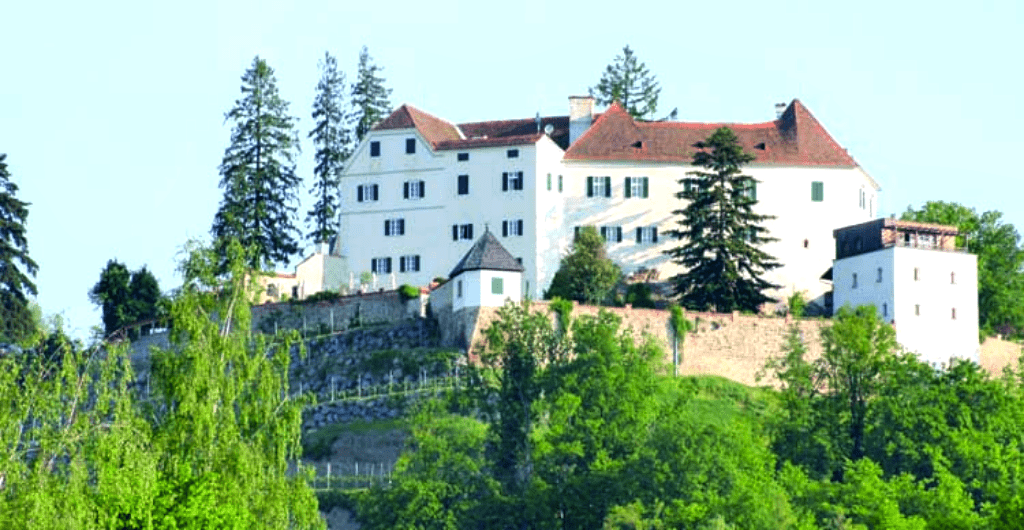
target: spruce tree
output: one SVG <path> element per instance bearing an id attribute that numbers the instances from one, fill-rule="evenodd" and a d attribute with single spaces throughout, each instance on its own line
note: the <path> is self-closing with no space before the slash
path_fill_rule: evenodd
<path id="1" fill-rule="evenodd" d="M 686 270 L 671 279 L 683 305 L 690 309 L 726 312 L 736 310 L 757 311 L 763 303 L 775 301 L 763 292 L 780 287 L 763 279 L 763 273 L 781 266 L 774 258 L 759 248 L 764 243 L 775 241 L 761 223 L 774 217 L 754 213 L 753 208 L 756 203 L 756 180 L 741 173 L 741 166 L 754 160 L 754 156 L 743 151 L 734 133 L 723 126 L 704 141 L 697 144 L 698 149 L 693 158 L 693 165 L 703 169 L 687 172 L 688 177 L 678 181 L 685 188 L 675 196 L 690 202 L 683 208 L 672 213 L 682 218 L 676 222 L 680 226 L 667 234 L 683 241 L 681 245 L 665 252 Z"/>
<path id="2" fill-rule="evenodd" d="M 29 306 L 28 295 L 37 295 L 36 287 L 29 275 L 34 277 L 38 269 L 37 264 L 28 255 L 25 223 L 28 215 L 28 203 L 17 199 L 18 186 L 11 182 L 5 154 L 0 154 L 0 341 L 24 342 L 34 334 L 35 324 Z"/>
<path id="3" fill-rule="evenodd" d="M 314 155 L 315 165 L 314 172 L 315 182 L 310 192 L 317 201 L 307 215 L 306 223 L 312 226 L 312 231 L 307 235 L 316 243 L 326 242 L 337 233 L 335 218 L 338 207 L 340 187 L 339 178 L 345 162 L 351 153 L 351 132 L 345 128 L 342 98 L 346 87 L 345 74 L 338 71 L 336 58 L 325 51 L 324 59 L 320 62 L 321 76 L 313 106 L 312 116 L 317 124 L 307 137 L 312 138 L 316 150 Z"/>
<path id="4" fill-rule="evenodd" d="M 359 63 L 356 81 L 352 87 L 352 111 L 348 116 L 349 122 L 352 126 L 357 142 L 362 140 L 374 124 L 386 117 L 391 111 L 391 104 L 389 100 L 391 90 L 384 86 L 385 79 L 377 75 L 384 69 L 372 63 L 367 47 L 363 46 L 359 58 Z"/>
<path id="5" fill-rule="evenodd" d="M 296 175 L 294 159 L 299 147 L 294 117 L 288 115 L 288 103 L 279 96 L 273 69 L 257 56 L 242 78 L 242 97 L 226 115 L 226 120 L 233 122 L 231 143 L 225 152 L 220 168 L 220 187 L 224 188 L 224 195 L 211 230 L 220 252 L 224 256 L 224 246 L 229 239 L 236 238 L 250 251 L 249 266 L 258 269 L 285 262 L 299 250 L 294 222 L 300 178 Z"/>
<path id="6" fill-rule="evenodd" d="M 623 48 L 623 55 L 617 55 L 614 62 L 608 66 L 596 86 L 589 90 L 598 105 L 608 105 L 617 100 L 635 119 L 650 118 L 656 111 L 660 89 L 656 76 L 652 75 L 644 63 L 639 61 L 628 45 Z"/>

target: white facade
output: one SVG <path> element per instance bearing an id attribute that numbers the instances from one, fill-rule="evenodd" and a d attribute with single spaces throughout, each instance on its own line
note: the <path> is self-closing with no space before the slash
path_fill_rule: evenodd
<path id="1" fill-rule="evenodd" d="M 521 273 L 513 271 L 481 270 L 472 270 L 463 272 L 450 280 L 455 284 L 451 290 L 453 312 L 468 307 L 502 307 L 506 301 L 518 302 L 523 298 L 521 289 L 522 279 Z"/>
<path id="2" fill-rule="evenodd" d="M 894 325 L 897 341 L 908 351 L 917 353 L 923 360 L 937 365 L 948 362 L 951 357 L 964 358 L 979 362 L 977 286 L 977 257 L 971 254 L 941 250 L 892 246 L 870 252 L 835 260 L 833 274 L 835 307 L 872 304 L 884 320 Z"/>
<path id="3" fill-rule="evenodd" d="M 664 234 L 675 228 L 678 217 L 672 214 L 686 205 L 674 195 L 682 189 L 678 181 L 694 168 L 686 161 L 658 161 L 567 159 L 561 146 L 548 135 L 538 134 L 525 143 L 521 133 L 503 145 L 499 138 L 467 138 L 452 124 L 445 134 L 457 129 L 460 141 L 433 142 L 423 134 L 436 134 L 440 119 L 425 115 L 433 121 L 422 127 L 406 125 L 372 129 L 351 157 L 341 180 L 340 254 L 344 264 L 340 277 L 355 276 L 389 264 L 398 284 L 426 285 L 435 277 L 445 277 L 487 227 L 524 267 L 522 293 L 540 299 L 569 248 L 577 225 L 620 228 L 623 240 L 608 242 L 609 255 L 627 274 L 641 268 L 658 269 L 663 280 L 681 271 L 662 252 L 680 244 Z M 832 229 L 873 219 L 879 204 L 879 186 L 851 160 L 840 163 L 753 163 L 743 171 L 757 179 L 757 212 L 778 217 L 767 223 L 771 236 L 780 239 L 764 248 L 784 265 L 766 278 L 780 285 L 778 299 L 800 290 L 823 306 L 828 285 L 819 279 L 833 260 Z M 575 137 L 601 125 L 583 114 L 589 113 L 586 98 L 573 98 L 570 118 L 564 121 Z M 609 177 L 611 197 L 587 197 L 587 177 Z M 647 179 L 647 197 L 625 197 L 625 178 Z M 522 174 L 522 189 L 503 189 L 503 173 Z M 422 182 L 426 188 L 423 197 L 404 197 L 406 182 Z M 359 200 L 358 187 L 377 185 L 375 200 Z M 419 270 L 401 270 L 402 257 L 418 256 Z M 402 230 L 385 232 L 388 221 L 401 221 Z M 468 193 L 460 193 L 459 178 L 468 179 Z M 372 156 L 371 143 L 379 145 L 378 156 Z M 519 222 L 515 231 L 502 230 L 509 224 Z M 409 141 L 415 144 L 414 153 L 406 153 Z M 637 228 L 644 230 L 642 241 L 637 242 Z M 651 228 L 657 228 L 657 242 L 653 241 Z M 462 233 L 462 226 L 472 226 L 472 232 Z"/>

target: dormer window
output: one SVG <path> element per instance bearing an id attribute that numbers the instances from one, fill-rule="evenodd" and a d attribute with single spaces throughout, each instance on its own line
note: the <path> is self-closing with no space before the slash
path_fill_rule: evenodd
<path id="1" fill-rule="evenodd" d="M 370 141 L 370 157 L 380 157 L 381 152 L 380 145 L 380 141 Z"/>
<path id="2" fill-rule="evenodd" d="M 416 151 L 416 138 L 407 138 L 406 141 L 406 154 L 414 154 Z"/>

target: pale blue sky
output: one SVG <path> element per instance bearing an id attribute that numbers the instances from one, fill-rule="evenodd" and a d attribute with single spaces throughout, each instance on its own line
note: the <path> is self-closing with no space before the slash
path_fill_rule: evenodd
<path id="1" fill-rule="evenodd" d="M 383 70 L 395 105 L 406 102 L 454 122 L 566 114 L 569 94 L 583 94 L 627 42 L 659 78 L 663 111 L 679 107 L 679 120 L 757 122 L 774 118 L 773 103 L 799 98 L 883 188 L 880 214 L 897 213 L 928 200 L 955 200 L 982 210 L 998 209 L 1019 228 L 1024 228 L 1024 185 L 1019 158 L 1024 107 L 1021 94 L 1024 11 L 1021 1 L 811 2 L 541 2 L 247 2 L 6 2 L 0 11 L 0 152 L 5 152 L 22 200 L 30 201 L 29 253 L 40 264 L 38 300 L 46 313 L 63 313 L 79 337 L 101 321 L 86 295 L 109 258 L 117 258 L 132 269 L 148 264 L 165 291 L 180 283 L 174 272 L 179 251 L 187 238 L 206 238 L 221 195 L 217 170 L 230 133 L 222 117 L 239 95 L 240 77 L 258 53 L 276 70 L 280 91 L 299 120 L 304 150 L 297 169 L 311 184 L 311 144 L 306 140 L 319 58 L 329 49 L 351 79 L 363 43 Z M 302 217 L 311 202 L 303 189 Z"/>

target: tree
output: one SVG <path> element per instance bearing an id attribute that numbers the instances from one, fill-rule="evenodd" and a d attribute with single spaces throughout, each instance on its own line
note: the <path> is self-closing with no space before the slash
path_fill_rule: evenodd
<path id="1" fill-rule="evenodd" d="M 338 206 L 340 187 L 339 178 L 345 162 L 351 154 L 351 133 L 345 128 L 342 97 L 346 87 L 345 76 L 343 72 L 338 71 L 336 58 L 325 51 L 324 59 L 320 62 L 321 78 L 317 86 L 317 94 L 314 101 L 312 117 L 316 122 L 314 129 L 308 135 L 313 141 L 316 151 L 314 155 L 315 165 L 314 172 L 315 182 L 310 191 L 316 200 L 312 210 L 307 213 L 307 223 L 312 225 L 312 231 L 307 235 L 317 243 L 325 243 L 338 232 L 335 217 Z"/>
<path id="2" fill-rule="evenodd" d="M 0 341 L 22 342 L 32 337 L 35 331 L 34 321 L 29 306 L 28 295 L 37 295 L 36 287 L 29 275 L 34 277 L 38 269 L 37 264 L 29 257 L 25 225 L 27 220 L 29 204 L 16 198 L 18 186 L 10 181 L 10 175 L 6 161 L 7 154 L 0 154 Z"/>
<path id="3" fill-rule="evenodd" d="M 293 223 L 300 180 L 296 174 L 294 158 L 298 149 L 298 138 L 295 129 L 295 119 L 287 114 L 288 104 L 278 93 L 273 69 L 257 56 L 242 78 L 242 97 L 226 115 L 226 119 L 233 122 L 230 146 L 226 149 L 220 168 L 220 186 L 225 191 L 211 230 L 221 254 L 225 255 L 227 240 L 235 237 L 250 251 L 249 266 L 257 270 L 278 263 L 284 263 L 299 250 L 295 235 L 297 231 Z"/>
<path id="4" fill-rule="evenodd" d="M 89 297 L 92 302 L 101 307 L 105 334 L 110 334 L 134 322 L 129 284 L 131 275 L 127 267 L 115 259 L 111 259 L 101 272 L 100 279 L 89 292 Z"/>
<path id="5" fill-rule="evenodd" d="M 568 300 L 575 300 L 583 303 L 596 304 L 604 300 L 621 276 L 621 271 L 617 265 L 607 258 L 604 241 L 593 226 L 585 226 L 579 230 L 569 254 L 563 257 L 549 287 L 544 294 L 545 300 L 557 297 Z"/>
<path id="6" fill-rule="evenodd" d="M 353 111 L 348 115 L 349 122 L 352 127 L 357 141 L 361 141 L 375 124 L 392 112 L 389 99 L 392 90 L 384 86 L 385 79 L 378 75 L 384 69 L 374 64 L 368 53 L 367 47 L 363 46 L 360 53 L 357 77 L 351 91 Z"/>
<path id="7" fill-rule="evenodd" d="M 979 325 L 984 334 L 1000 333 L 1019 337 L 1024 335 L 1024 250 L 1021 246 L 1019 233 L 1012 224 L 1003 222 L 1001 212 L 990 211 L 980 214 L 974 209 L 955 203 L 939 201 L 928 201 L 918 211 L 910 207 L 900 216 L 905 220 L 943 224 L 956 226 L 961 234 L 956 243 L 978 257 L 978 297 Z"/>
<path id="8" fill-rule="evenodd" d="M 161 314 L 160 308 L 162 297 L 157 279 L 145 266 L 131 273 L 124 264 L 112 258 L 101 272 L 100 279 L 89 292 L 90 301 L 101 307 L 105 334 L 109 335 L 120 329 L 141 321 L 157 319 Z M 142 335 L 148 334 L 153 325 L 143 326 Z M 132 330 L 130 335 L 133 339 L 137 332 Z"/>
<path id="9" fill-rule="evenodd" d="M 743 151 L 734 133 L 723 126 L 697 145 L 699 149 L 694 155 L 692 164 L 704 169 L 688 172 L 689 177 L 679 180 L 685 187 L 675 197 L 689 201 L 683 209 L 672 212 L 682 218 L 677 221 L 679 228 L 669 231 L 670 236 L 684 240 L 682 245 L 664 252 L 686 270 L 671 279 L 683 305 L 691 309 L 727 312 L 735 310 L 758 311 L 761 305 L 776 300 L 764 294 L 764 290 L 780 288 L 762 278 L 764 273 L 781 266 L 774 258 L 758 247 L 773 240 L 761 223 L 774 217 L 754 213 L 753 208 L 756 203 L 756 180 L 741 173 L 741 166 L 754 160 L 754 156 Z"/>
<path id="10" fill-rule="evenodd" d="M 613 63 L 608 65 L 597 85 L 589 90 L 598 105 L 608 105 L 617 100 L 635 120 L 653 116 L 656 111 L 660 88 L 655 76 L 651 75 L 644 62 L 639 62 L 628 45 L 623 48 L 623 55 L 617 55 Z"/>

